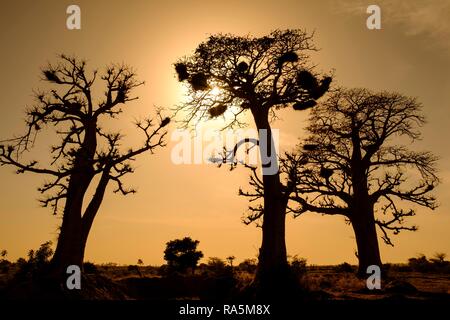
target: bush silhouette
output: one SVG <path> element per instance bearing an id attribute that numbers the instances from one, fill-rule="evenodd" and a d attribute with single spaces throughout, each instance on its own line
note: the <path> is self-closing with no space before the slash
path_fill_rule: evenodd
<path id="1" fill-rule="evenodd" d="M 428 260 L 425 255 L 422 254 L 417 257 L 415 257 L 408 259 L 408 264 L 410 267 L 412 271 L 423 272 L 428 272 L 432 271 L 433 267 L 431 263 Z"/>
<path id="2" fill-rule="evenodd" d="M 89 262 L 85 262 L 83 265 L 83 269 L 84 273 L 89 274 L 94 274 L 98 273 L 98 269 L 94 263 Z"/>
<path id="3" fill-rule="evenodd" d="M 348 263 L 347 262 L 343 262 L 345 263 L 340 264 L 335 267 L 335 271 L 337 272 L 344 273 L 351 273 L 355 271 L 355 268 Z"/>
<path id="4" fill-rule="evenodd" d="M 132 273 L 136 273 L 139 277 L 142 277 L 143 276 L 140 270 L 138 265 L 129 265 L 127 269 L 128 271 Z"/>
<path id="5" fill-rule="evenodd" d="M 255 259 L 246 259 L 238 265 L 238 269 L 241 271 L 246 272 L 251 274 L 255 273 L 257 266 L 257 260 Z"/>
<path id="6" fill-rule="evenodd" d="M 20 258 L 17 262 L 18 270 L 16 274 L 15 273 L 16 278 L 32 278 L 36 277 L 40 275 L 47 270 L 50 264 L 50 260 L 53 255 L 52 242 L 48 241 L 40 245 L 38 250 L 30 250 L 28 254 L 28 259 Z"/>
<path id="7" fill-rule="evenodd" d="M 167 271 L 171 273 L 175 272 L 184 273 L 190 268 L 193 273 L 197 265 L 199 260 L 203 257 L 203 253 L 196 250 L 199 243 L 199 240 L 192 240 L 189 236 L 182 239 L 178 239 L 167 242 L 165 251 L 164 252 L 164 258 L 167 262 Z"/>
<path id="8" fill-rule="evenodd" d="M 443 253 L 436 253 L 434 257 L 428 260 L 426 256 L 422 254 L 417 257 L 415 257 L 408 259 L 408 265 L 412 271 L 421 272 L 435 272 L 450 273 L 450 261 L 445 260 L 446 255 Z"/>
<path id="9" fill-rule="evenodd" d="M 307 260 L 304 258 L 299 257 L 296 255 L 294 255 L 289 261 L 290 266 L 294 274 L 298 276 L 302 276 L 306 273 L 307 269 Z"/>
<path id="10" fill-rule="evenodd" d="M 227 266 L 224 260 L 221 259 L 217 257 L 210 257 L 207 264 L 206 265 L 206 269 L 208 274 L 214 277 L 231 276 L 232 276 L 233 272 L 233 268 L 231 266 Z"/>
<path id="11" fill-rule="evenodd" d="M 10 265 L 11 264 L 6 258 L 8 254 L 7 250 L 1 250 L 0 253 L 0 273 L 6 273 L 9 271 Z"/>

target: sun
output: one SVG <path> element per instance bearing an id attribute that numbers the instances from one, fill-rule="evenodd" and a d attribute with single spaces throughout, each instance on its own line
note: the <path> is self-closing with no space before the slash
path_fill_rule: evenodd
<path id="1" fill-rule="evenodd" d="M 214 97 L 218 97 L 220 95 L 221 91 L 218 87 L 214 86 L 209 93 L 211 95 Z"/>

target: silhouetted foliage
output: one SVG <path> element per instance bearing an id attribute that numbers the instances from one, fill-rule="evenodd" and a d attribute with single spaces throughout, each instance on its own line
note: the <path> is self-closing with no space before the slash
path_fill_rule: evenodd
<path id="1" fill-rule="evenodd" d="M 47 241 L 40 246 L 37 250 L 29 250 L 27 259 L 20 258 L 17 262 L 18 269 L 15 277 L 19 279 L 29 278 L 33 278 L 41 276 L 45 272 L 46 272 L 49 266 L 51 258 L 54 252 L 52 248 L 51 249 L 52 243 L 51 241 Z"/>
<path id="2" fill-rule="evenodd" d="M 320 105 L 312 109 L 307 131 L 310 135 L 302 143 L 295 152 L 287 153 L 280 159 L 282 176 L 284 177 L 283 194 L 286 200 L 287 212 L 297 217 L 305 212 L 313 212 L 330 215 L 342 215 L 352 224 L 358 248 L 357 253 L 360 263 L 358 272 L 364 276 L 368 265 L 381 265 L 376 230 L 376 225 L 380 228 L 384 242 L 392 246 L 389 230 L 396 234 L 404 230 L 416 231 L 417 227 L 404 225 L 405 218 L 416 215 L 414 209 L 403 209 L 404 205 L 413 204 L 435 209 L 436 201 L 431 192 L 439 182 L 436 172 L 437 157 L 426 151 L 413 151 L 402 145 L 393 144 L 394 138 L 399 137 L 415 141 L 421 137 L 419 129 L 424 122 L 420 104 L 414 99 L 395 93 L 382 92 L 374 93 L 365 89 L 337 89 Z M 253 190 L 249 192 L 240 191 L 240 194 L 248 197 L 255 203 L 246 219 L 246 223 L 260 220 L 262 208 L 257 200 L 263 198 L 264 187 L 253 169 L 250 183 Z"/>
<path id="3" fill-rule="evenodd" d="M 446 255 L 443 253 L 436 253 L 434 258 L 429 259 L 424 255 L 422 254 L 417 257 L 412 258 L 408 259 L 408 265 L 412 271 L 422 272 L 426 273 L 427 272 L 435 272 L 450 273 L 450 261 L 445 260 Z"/>
<path id="4" fill-rule="evenodd" d="M 230 267 L 233 267 L 233 261 L 234 261 L 236 257 L 232 255 L 230 257 L 229 255 L 226 259 Z"/>
<path id="5" fill-rule="evenodd" d="M 140 277 L 142 277 L 142 273 L 138 265 L 129 265 L 127 269 L 128 271 L 136 274 Z"/>
<path id="6" fill-rule="evenodd" d="M 207 262 L 207 266 L 209 267 L 216 268 L 225 268 L 226 266 L 226 265 L 225 261 L 220 258 L 216 257 L 209 257 Z"/>
<path id="7" fill-rule="evenodd" d="M 246 272 L 251 274 L 255 273 L 257 266 L 257 260 L 255 259 L 245 259 L 245 260 L 241 262 L 238 266 L 238 269 L 241 271 Z"/>
<path id="8" fill-rule="evenodd" d="M 166 243 L 166 248 L 164 252 L 164 258 L 167 262 L 169 272 L 178 272 L 185 273 L 189 268 L 193 272 L 195 269 L 199 260 L 203 257 L 203 253 L 201 251 L 197 251 L 197 247 L 200 241 L 196 240 L 193 240 L 189 237 L 184 237 L 186 238 L 173 240 Z"/>
<path id="9" fill-rule="evenodd" d="M 225 261 L 217 257 L 210 257 L 207 262 L 206 267 L 209 273 L 210 273 L 214 276 L 218 276 L 230 273 L 232 273 L 232 267 L 226 265 Z"/>
<path id="10" fill-rule="evenodd" d="M 10 264 L 11 264 L 6 258 L 8 254 L 7 250 L 1 250 L 0 253 L 0 258 L 1 256 L 0 263 L 0 272 L 3 273 L 7 273 L 9 270 Z"/>
<path id="11" fill-rule="evenodd" d="M 178 75 L 178 80 L 181 81 L 187 80 L 189 77 L 189 75 L 187 71 L 187 67 L 185 64 L 179 63 L 177 64 L 175 64 L 175 69 Z"/>
<path id="12" fill-rule="evenodd" d="M 351 273 L 355 271 L 354 267 L 348 263 L 347 262 L 343 262 L 345 263 L 340 264 L 335 267 L 336 272 L 349 273 Z"/>
<path id="13" fill-rule="evenodd" d="M 162 116 L 157 110 L 157 119 L 146 118 L 136 123 L 136 128 L 143 132 L 144 142 L 140 147 L 123 150 L 121 146 L 122 135 L 117 131 L 108 131 L 101 125 L 104 120 L 118 117 L 122 112 L 122 106 L 139 98 L 131 96 L 133 90 L 144 83 L 137 80 L 135 72 L 127 65 L 110 65 L 102 72 L 87 72 L 86 61 L 61 55 L 59 63 L 45 67 L 42 72 L 43 78 L 52 88 L 49 92 L 37 92 L 35 105 L 26 112 L 26 134 L 7 141 L 6 145 L 0 145 L 0 165 L 16 167 L 18 173 L 30 172 L 45 175 L 47 180 L 38 192 L 48 195 L 40 201 L 43 207 L 50 207 L 55 215 L 62 214 L 62 223 L 52 265 L 62 273 L 68 265 L 81 265 L 88 236 L 93 222 L 103 200 L 106 189 L 109 184 L 116 184 L 114 192 L 126 195 L 136 191 L 124 186 L 123 180 L 126 175 L 134 172 L 131 162 L 138 156 L 146 152 L 153 153 L 156 149 L 165 145 L 164 138 L 167 132 L 163 129 L 171 120 Z M 55 129 L 59 142 L 51 148 L 51 164 L 47 167 L 40 167 L 37 161 L 25 162 L 22 155 L 33 147 L 35 140 L 44 129 Z M 93 95 L 99 79 L 104 86 L 104 98 L 97 102 Z M 95 191 L 89 202 L 85 196 L 89 188 Z"/>
<path id="14" fill-rule="evenodd" d="M 83 265 L 83 272 L 87 274 L 97 274 L 99 272 L 97 267 L 94 263 L 88 262 L 84 262 Z"/>
<path id="15" fill-rule="evenodd" d="M 220 104 L 220 105 L 213 107 L 208 110 L 208 114 L 209 113 L 211 118 L 215 118 L 219 116 L 224 114 L 227 109 L 227 106 L 223 104 Z"/>
<path id="16" fill-rule="evenodd" d="M 180 81 L 188 83 L 189 96 L 192 100 L 187 102 L 178 109 L 186 111 L 189 115 L 186 119 L 186 124 L 206 118 L 210 108 L 238 107 L 228 109 L 236 116 L 226 126 L 234 127 L 242 124 L 237 117 L 243 113 L 243 109 L 252 109 L 252 112 L 263 113 L 273 108 L 272 112 L 277 109 L 320 98 L 328 89 L 331 82 L 331 77 L 326 76 L 319 80 L 317 74 L 313 74 L 312 68 L 309 64 L 309 57 L 308 52 L 316 50 L 312 43 L 312 36 L 301 30 L 273 31 L 270 35 L 258 38 L 234 36 L 221 34 L 210 36 L 208 40 L 200 44 L 193 55 L 179 60 L 174 67 Z M 220 88 L 220 94 L 210 94 L 214 88 Z M 248 106 L 241 109 L 242 104 Z"/>
<path id="17" fill-rule="evenodd" d="M 274 295 L 274 287 L 286 287 L 291 285 L 289 267 L 287 262 L 285 242 L 285 212 L 283 208 L 279 177 L 276 165 L 278 161 L 271 130 L 270 120 L 276 117 L 276 111 L 283 108 L 290 107 L 296 110 L 303 110 L 315 105 L 315 100 L 321 97 L 329 88 L 331 77 L 321 76 L 315 73 L 309 61 L 309 53 L 316 50 L 312 43 L 312 35 L 300 30 L 276 30 L 265 36 L 257 37 L 222 34 L 213 35 L 198 46 L 193 54 L 177 61 L 175 67 L 179 80 L 187 84 L 189 99 L 175 110 L 185 118 L 185 126 L 224 115 L 224 128 L 232 128 L 244 126 L 243 116 L 248 110 L 252 114 L 256 127 L 265 138 L 258 141 L 262 160 L 268 157 L 276 172 L 265 175 L 261 182 L 267 190 L 264 200 L 263 238 L 259 256 L 259 265 L 256 284 L 262 291 Z M 236 165 L 235 156 L 238 145 L 231 151 L 225 151 L 224 159 L 231 163 L 232 168 Z"/>
<path id="18" fill-rule="evenodd" d="M 432 264 L 429 262 L 425 255 L 422 254 L 415 258 L 412 258 L 408 259 L 408 264 L 414 272 L 415 271 L 424 272 L 431 271 Z"/>
<path id="19" fill-rule="evenodd" d="M 300 276 L 304 276 L 307 271 L 307 261 L 305 258 L 299 257 L 296 255 L 295 255 L 289 259 L 289 261 L 291 268 L 295 275 Z"/>
<path id="20" fill-rule="evenodd" d="M 138 259 L 137 264 L 135 265 L 129 265 L 127 269 L 128 271 L 136 274 L 140 277 L 144 276 L 143 275 L 141 269 L 141 265 L 142 267 L 144 263 L 142 259 Z"/>

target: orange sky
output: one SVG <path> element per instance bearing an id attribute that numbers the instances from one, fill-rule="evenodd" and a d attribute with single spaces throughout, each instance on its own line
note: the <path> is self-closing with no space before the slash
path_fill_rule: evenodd
<path id="1" fill-rule="evenodd" d="M 450 81 L 448 75 L 450 68 L 450 1 L 377 1 L 382 11 L 382 31 L 369 31 L 365 24 L 365 9 L 371 1 L 316 1 L 278 1 L 47 1 L 15 1 L 2 5 L 0 20 L 1 59 L 0 134 L 1 139 L 23 132 L 23 109 L 32 102 L 32 90 L 40 87 L 39 69 L 59 53 L 73 54 L 87 59 L 91 67 L 100 68 L 111 62 L 126 62 L 137 70 L 139 78 L 146 81 L 146 85 L 135 91 L 140 100 L 132 102 L 118 123 L 130 144 L 137 144 L 141 139 L 132 128 L 132 119 L 152 113 L 154 105 L 171 108 L 183 99 L 182 90 L 174 75 L 172 64 L 179 57 L 189 54 L 210 34 L 221 32 L 225 33 L 263 35 L 277 28 L 304 28 L 316 32 L 315 43 L 321 49 L 312 59 L 323 71 L 336 70 L 336 81 L 341 85 L 391 90 L 418 97 L 423 104 L 428 123 L 423 129 L 424 139 L 417 145 L 432 151 L 441 157 L 440 176 L 443 182 L 436 192 L 441 206 L 433 212 L 423 209 L 410 221 L 419 226 L 419 232 L 402 234 L 394 238 L 395 248 L 381 245 L 383 261 L 402 262 L 419 253 L 450 252 L 450 215 L 448 202 L 450 170 L 449 123 Z M 260 243 L 260 229 L 239 222 L 247 206 L 246 201 L 237 196 L 238 186 L 247 186 L 247 172 L 243 170 L 230 171 L 209 165 L 173 165 L 170 156 L 173 142 L 169 146 L 153 155 L 142 156 L 136 163 L 136 174 L 127 178 L 127 182 L 138 188 L 138 194 L 125 197 L 109 193 L 92 228 L 85 259 L 96 262 L 135 263 L 140 257 L 147 264 L 162 264 L 165 242 L 178 237 L 190 236 L 200 241 L 200 248 L 206 257 L 235 255 L 238 261 L 256 256 Z M 7 249 L 12 260 L 26 255 L 27 251 L 50 239 L 55 240 L 58 221 L 47 209 L 39 209 L 37 188 L 43 181 L 43 177 L 30 175 L 15 175 L 12 168 L 2 167 L 0 171 L 0 249 Z M 287 244 L 289 254 L 303 256 L 312 264 L 356 263 L 354 239 L 351 228 L 339 217 L 329 217 L 307 214 L 295 220 L 287 218 Z M 285 110 L 274 127 L 280 129 L 283 149 L 293 146 L 301 135 L 307 113 Z M 76 3 L 81 7 L 82 30 L 69 32 L 65 26 L 67 6 Z M 48 151 L 45 142 L 37 146 L 36 157 L 40 157 Z"/>

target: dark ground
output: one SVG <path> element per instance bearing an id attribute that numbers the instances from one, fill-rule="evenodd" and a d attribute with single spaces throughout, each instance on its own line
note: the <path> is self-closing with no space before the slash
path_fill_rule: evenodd
<path id="1" fill-rule="evenodd" d="M 89 300 L 187 300 L 210 301 L 231 301 L 237 299 L 248 299 L 252 296 L 247 290 L 253 279 L 252 270 L 242 270 L 237 267 L 203 265 L 194 272 L 183 275 L 166 275 L 162 267 L 139 266 L 94 265 L 90 264 L 85 267 L 85 275 L 82 281 L 82 294 L 77 297 Z M 311 266 L 296 271 L 300 282 L 310 300 L 325 301 L 386 300 L 405 299 L 417 301 L 426 300 L 450 301 L 450 273 L 431 271 L 423 272 L 413 271 L 406 265 L 392 265 L 382 280 L 382 290 L 367 290 L 365 279 L 358 279 L 353 271 L 356 267 L 345 264 L 338 266 Z M 40 288 L 40 280 L 32 276 L 14 276 L 17 272 L 17 266 L 13 264 L 7 269 L 0 273 L 0 296 L 1 300 L 22 299 L 39 299 L 54 298 L 43 293 L 46 289 Z"/>

